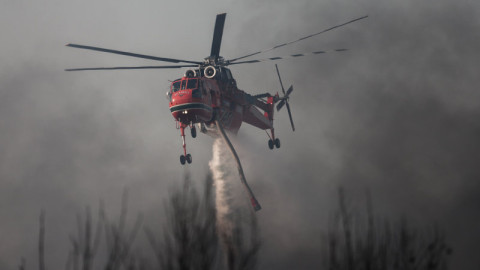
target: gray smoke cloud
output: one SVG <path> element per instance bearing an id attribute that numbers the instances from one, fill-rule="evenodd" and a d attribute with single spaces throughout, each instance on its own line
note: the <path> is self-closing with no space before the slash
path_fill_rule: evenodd
<path id="1" fill-rule="evenodd" d="M 215 14 L 228 12 L 220 55 L 233 58 L 301 37 L 366 14 L 368 19 L 291 46 L 270 52 L 260 57 L 281 56 L 325 49 L 348 48 L 346 52 L 278 61 L 284 85 L 295 85 L 290 101 L 297 131 L 291 132 L 286 110 L 275 114 L 276 133 L 282 141 L 282 149 L 269 151 L 265 133 L 247 125 L 242 126 L 237 137 L 232 138 L 250 184 L 263 208 L 257 215 L 263 239 L 260 267 L 271 269 L 311 268 L 319 263 L 320 234 L 326 227 L 331 210 L 336 206 L 336 187 L 343 185 L 354 201 L 362 202 L 364 189 L 370 188 L 377 212 L 394 217 L 407 216 L 419 227 L 436 223 L 443 227 L 454 249 L 451 265 L 459 269 L 473 269 L 480 264 L 477 258 L 480 220 L 478 209 L 480 194 L 478 162 L 480 150 L 478 51 L 480 40 L 479 4 L 473 1 L 380 1 L 376 0 L 346 1 L 184 1 L 166 2 L 144 1 L 44 1 L 4 1 L 0 14 L 0 32 L 2 36 L 0 61 L 0 267 L 13 269 L 24 255 L 30 268 L 35 265 L 38 218 L 41 208 L 46 210 L 47 264 L 53 268 L 63 267 L 67 255 L 68 235 L 75 227 L 75 214 L 87 204 L 94 206 L 103 198 L 109 211 L 117 212 L 123 188 L 128 188 L 131 200 L 130 212 L 141 211 L 147 213 L 146 223 L 162 223 L 160 211 L 169 186 L 182 179 L 185 168 L 180 167 L 181 139 L 164 98 L 168 82 L 183 75 L 181 70 L 89 72 L 67 73 L 62 69 L 72 67 L 159 64 L 153 62 L 67 48 L 62 45 L 71 42 L 175 58 L 199 60 L 209 53 Z M 231 67 L 239 87 L 252 94 L 280 91 L 273 62 Z M 193 139 L 187 136 L 187 147 L 193 156 L 192 175 L 202 179 L 208 170 L 213 140 L 205 135 Z"/>

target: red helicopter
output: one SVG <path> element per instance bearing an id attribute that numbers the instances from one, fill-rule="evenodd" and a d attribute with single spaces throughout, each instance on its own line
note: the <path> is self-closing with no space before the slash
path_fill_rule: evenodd
<path id="1" fill-rule="evenodd" d="M 275 103 L 278 112 L 285 104 L 289 115 L 292 130 L 295 130 L 288 98 L 294 89 L 291 85 L 286 92 L 276 65 L 276 69 L 283 95 L 276 94 L 272 95 L 268 93 L 252 95 L 240 90 L 230 70 L 227 66 L 239 64 L 255 63 L 265 61 L 282 59 L 286 57 L 275 57 L 263 59 L 238 61 L 239 60 L 282 47 L 326 32 L 345 25 L 369 17 L 364 16 L 301 38 L 266 49 L 228 60 L 219 55 L 226 13 L 217 14 L 210 56 L 206 57 L 203 61 L 192 61 L 152 56 L 77 44 L 66 44 L 70 47 L 97 51 L 173 63 L 178 65 L 119 67 L 82 68 L 66 69 L 66 71 L 100 70 L 153 69 L 189 68 L 182 77 L 173 81 L 170 90 L 167 94 L 170 110 L 181 133 L 183 144 L 183 153 L 180 157 L 181 164 L 192 163 L 192 156 L 186 151 L 185 130 L 188 126 L 194 139 L 197 134 L 196 124 L 201 132 L 213 136 L 218 136 L 217 123 L 230 132 L 236 134 L 244 121 L 262 130 L 270 130 L 268 145 L 270 149 L 280 148 L 280 141 L 275 135 L 273 124 L 274 108 Z M 326 51 L 317 51 L 309 54 L 319 54 L 326 53 Z M 299 57 L 307 54 L 295 54 L 288 57 Z M 337 49 L 337 53 L 346 49 Z"/>

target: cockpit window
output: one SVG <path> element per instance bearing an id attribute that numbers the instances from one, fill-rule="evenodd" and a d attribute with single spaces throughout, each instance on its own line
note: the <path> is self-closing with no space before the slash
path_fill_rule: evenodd
<path id="1" fill-rule="evenodd" d="M 172 92 L 175 92 L 179 90 L 180 88 L 180 82 L 182 81 L 176 81 L 172 83 Z"/>
<path id="2" fill-rule="evenodd" d="M 198 79 L 189 79 L 187 85 L 187 89 L 193 89 L 197 88 L 197 85 Z"/>
<path id="3" fill-rule="evenodd" d="M 195 89 L 198 88 L 198 79 L 188 79 L 188 81 L 186 80 L 180 80 L 173 82 L 171 88 L 173 93 L 179 90 L 191 89 Z"/>

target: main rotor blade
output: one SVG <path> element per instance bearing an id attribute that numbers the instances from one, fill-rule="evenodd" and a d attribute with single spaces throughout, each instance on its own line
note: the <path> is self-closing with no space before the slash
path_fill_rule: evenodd
<path id="1" fill-rule="evenodd" d="M 277 73 L 280 83 L 284 96 L 285 96 L 285 92 L 283 84 L 281 78 L 278 68 L 278 66 L 276 63 L 275 65 Z"/>
<path id="2" fill-rule="evenodd" d="M 349 21 L 345 23 L 328 28 L 317 33 L 312 34 L 295 40 L 278 45 L 264 50 L 255 52 L 247 55 L 236 58 L 230 60 L 230 62 L 232 62 L 245 58 L 262 53 L 266 52 L 295 43 L 306 39 L 315 36 L 332 30 L 360 20 L 368 17 L 368 15 Z"/>
<path id="3" fill-rule="evenodd" d="M 195 65 L 169 65 L 165 66 L 147 66 L 127 67 L 108 67 L 88 68 L 79 68 L 65 69 L 65 71 L 77 71 L 96 70 L 123 70 L 142 69 L 170 69 L 186 67 L 198 67 Z"/>
<path id="4" fill-rule="evenodd" d="M 290 107 L 288 102 L 286 102 L 286 107 L 289 115 L 290 121 L 292 128 L 293 131 L 295 131 L 295 127 L 294 125 L 292 116 Z"/>
<path id="5" fill-rule="evenodd" d="M 146 55 L 127 52 L 96 47 L 83 45 L 75 44 L 68 44 L 65 46 L 76 48 L 104 52 L 122 55 L 134 57 L 147 59 L 166 62 L 179 63 L 183 62 L 186 63 L 190 63 L 199 65 L 202 62 L 193 61 L 168 58 L 159 57 Z"/>
<path id="6" fill-rule="evenodd" d="M 211 52 L 210 56 L 213 57 L 218 58 L 220 50 L 223 33 L 225 19 L 226 17 L 226 13 L 222 13 L 217 15 L 214 30 L 213 40 L 212 41 Z"/>
<path id="7" fill-rule="evenodd" d="M 280 57 L 274 57 L 261 59 L 251 60 L 229 63 L 227 61 L 227 65 L 232 65 L 250 63 L 257 63 L 267 61 L 272 61 L 285 59 L 290 58 L 294 58 L 311 55 L 315 55 L 322 54 L 330 52 L 340 52 L 347 51 L 347 49 L 337 49 L 333 50 L 319 51 L 304 53 L 296 54 Z"/>

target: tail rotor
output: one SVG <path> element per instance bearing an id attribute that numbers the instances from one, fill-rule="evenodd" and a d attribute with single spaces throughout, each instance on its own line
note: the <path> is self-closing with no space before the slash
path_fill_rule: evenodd
<path id="1" fill-rule="evenodd" d="M 277 73 L 280 83 L 282 89 L 283 95 L 284 96 L 279 99 L 281 100 L 277 106 L 277 111 L 279 111 L 285 104 L 289 115 L 290 122 L 292 127 L 292 130 L 295 131 L 295 127 L 294 125 L 292 116 L 290 106 L 288 102 L 289 98 L 289 96 L 293 91 L 293 86 L 290 86 L 288 90 L 285 93 L 285 91 L 281 78 L 278 68 L 277 64 L 275 64 L 276 69 Z"/>

